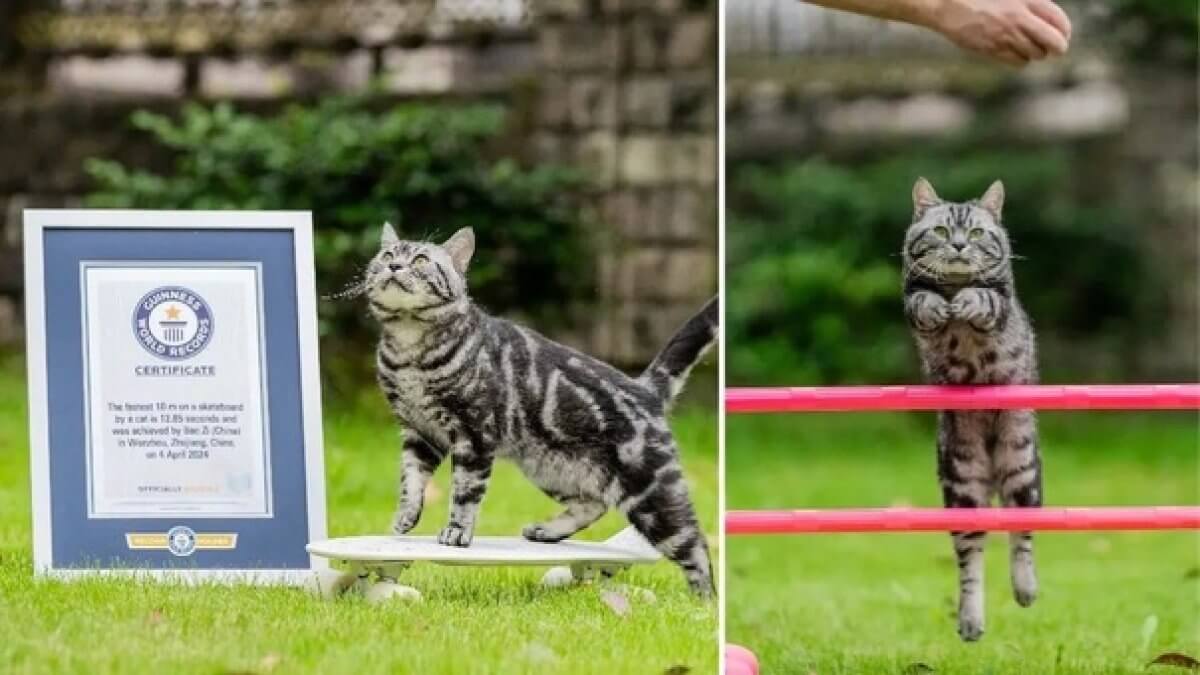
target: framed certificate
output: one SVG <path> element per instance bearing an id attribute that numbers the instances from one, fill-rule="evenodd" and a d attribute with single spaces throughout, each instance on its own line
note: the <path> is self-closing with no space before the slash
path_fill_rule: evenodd
<path id="1" fill-rule="evenodd" d="M 325 538 L 324 484 L 311 219 L 307 212 L 170 212 L 98 210 L 30 210 L 25 212 L 25 259 L 35 573 L 69 577 L 100 571 L 270 581 L 301 581 L 325 562 L 306 553 L 306 543 Z"/>

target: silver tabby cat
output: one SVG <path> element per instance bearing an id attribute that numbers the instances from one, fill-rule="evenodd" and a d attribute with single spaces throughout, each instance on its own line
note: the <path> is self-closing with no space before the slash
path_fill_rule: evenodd
<path id="1" fill-rule="evenodd" d="M 903 257 L 905 310 L 928 381 L 938 384 L 1029 384 L 1037 382 L 1034 332 L 1016 296 L 1009 238 L 1000 220 L 1005 190 L 997 180 L 978 201 L 955 203 L 941 201 L 928 181 L 919 178 L 913 189 L 914 219 L 904 238 Z M 940 411 L 937 449 L 939 478 L 946 508 L 987 507 L 995 495 L 1009 507 L 1039 507 L 1042 503 L 1042 475 L 1035 414 L 1030 410 L 1004 411 Z M 983 550 L 985 532 L 953 532 L 953 539 L 959 570 L 958 632 L 964 641 L 979 640 L 984 630 Z M 1015 532 L 1010 539 L 1011 579 L 1015 599 L 1022 607 L 1032 604 L 1038 592 L 1030 532 Z"/>
<path id="2" fill-rule="evenodd" d="M 529 479 L 564 508 L 558 516 L 524 527 L 523 537 L 536 542 L 557 542 L 590 525 L 612 508 L 618 508 L 649 542 L 683 569 L 689 585 L 697 594 L 712 595 L 714 588 L 706 541 L 697 521 L 680 466 L 677 448 L 666 419 L 668 408 L 695 363 L 716 338 L 717 304 L 715 299 L 680 329 L 641 377 L 632 378 L 606 364 L 509 321 L 486 314 L 469 298 L 466 271 L 474 250 L 474 234 L 466 227 L 442 244 L 400 240 L 390 225 L 384 224 L 380 250 L 351 294 L 365 294 L 382 329 L 377 351 L 378 381 L 404 431 L 400 498 L 392 529 L 399 534 L 413 529 L 421 515 L 426 483 L 447 456 L 452 464 L 450 520 L 437 538 L 443 545 L 470 546 L 495 458 L 512 459 Z"/>

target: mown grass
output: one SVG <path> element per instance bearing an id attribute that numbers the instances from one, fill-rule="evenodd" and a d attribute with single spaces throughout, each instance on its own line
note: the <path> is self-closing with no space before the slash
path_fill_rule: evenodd
<path id="1" fill-rule="evenodd" d="M 424 592 L 422 603 L 375 606 L 355 597 L 325 602 L 292 588 L 194 587 L 98 579 L 71 583 L 32 580 L 26 401 L 22 364 L 13 358 L 0 363 L 0 673 L 451 673 L 659 673 L 673 666 L 688 666 L 694 674 L 717 671 L 717 605 L 692 599 L 677 568 L 665 562 L 633 569 L 607 584 L 544 590 L 538 568 L 453 568 L 416 564 L 402 580 Z M 326 401 L 325 431 L 330 536 L 382 532 L 388 525 L 395 498 L 398 439 L 380 397 L 369 395 L 352 404 Z M 697 506 L 715 544 L 717 496 L 716 418 L 710 410 L 681 409 L 674 421 Z M 556 507 L 507 464 L 498 468 L 483 506 L 480 534 L 517 534 L 524 523 L 551 515 Z M 447 468 L 442 467 L 418 534 L 435 534 L 445 520 Z M 602 601 L 601 594 L 624 584 L 649 589 L 654 597 L 626 592 L 631 610 L 622 617 Z M 612 514 L 580 536 L 598 540 L 617 532 L 625 523 Z"/>
<path id="2" fill-rule="evenodd" d="M 908 534 L 731 537 L 727 543 L 727 638 L 757 651 L 765 674 L 863 675 L 935 672 L 961 674 L 1078 674 L 1172 672 L 1170 667 L 1146 665 L 1159 653 L 1174 651 L 1200 656 L 1200 539 L 1195 532 L 1137 533 L 1043 533 L 1034 538 L 1042 594 L 1031 609 L 1018 608 L 1009 591 L 1005 535 L 989 536 L 987 563 L 987 632 L 979 643 L 963 644 L 955 634 L 956 570 L 948 535 Z M 729 509 L 939 505 L 932 446 L 933 416 L 911 414 L 735 416 L 727 420 L 727 492 Z M 1159 505 L 1200 503 L 1199 421 L 1194 413 L 1066 413 L 1042 414 L 1047 503 L 1057 505 Z"/>

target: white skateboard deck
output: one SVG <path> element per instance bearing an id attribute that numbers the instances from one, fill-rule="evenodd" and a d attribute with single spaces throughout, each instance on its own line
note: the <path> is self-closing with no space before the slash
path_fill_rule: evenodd
<path id="1" fill-rule="evenodd" d="M 532 542 L 519 537 L 478 536 L 469 547 L 456 547 L 439 544 L 433 536 L 362 536 L 338 538 L 310 543 L 307 547 L 308 552 L 314 555 L 367 568 L 422 561 L 448 565 L 503 566 L 611 565 L 618 566 L 656 562 L 661 555 L 632 528 L 627 528 L 603 542 L 565 540 L 557 543 Z"/>
<path id="2" fill-rule="evenodd" d="M 532 542 L 519 537 L 476 537 L 468 548 L 441 545 L 432 536 L 363 536 L 339 538 L 309 543 L 306 548 L 313 555 L 346 563 L 349 569 L 319 573 L 313 579 L 312 590 L 323 597 L 332 598 L 352 592 L 362 593 L 370 602 L 381 602 L 396 598 L 419 601 L 421 594 L 417 589 L 399 584 L 395 580 L 413 562 L 431 562 L 444 565 L 477 566 L 551 566 L 541 582 L 546 586 L 561 586 L 602 575 L 608 575 L 634 564 L 657 562 L 662 556 L 631 526 L 603 542 L 591 542 L 566 540 L 556 543 Z"/>

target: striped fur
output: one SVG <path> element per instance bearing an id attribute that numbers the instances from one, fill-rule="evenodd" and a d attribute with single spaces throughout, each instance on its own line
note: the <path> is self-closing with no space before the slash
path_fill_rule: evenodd
<path id="1" fill-rule="evenodd" d="M 966 203 L 942 203 L 929 183 L 921 178 L 914 187 L 914 220 L 905 237 L 903 254 L 905 310 L 928 381 L 940 384 L 1029 384 L 1037 382 L 1035 338 L 1030 321 L 1016 297 L 1010 242 L 1001 223 L 1003 185 L 997 180 L 980 200 Z M 939 415 L 937 450 L 939 479 L 947 508 L 987 507 L 997 495 L 1004 506 L 1037 507 L 1042 505 L 1042 471 L 1035 413 L 1031 410 L 1005 411 L 942 411 Z M 959 634 L 966 642 L 980 639 L 984 629 L 983 554 L 984 532 L 953 532 L 952 536 L 959 569 Z M 1037 591 L 1031 532 L 1016 532 L 1010 536 L 1011 581 L 1016 601 L 1023 606 L 1033 604 Z"/>
<path id="2" fill-rule="evenodd" d="M 669 404 L 680 393 L 692 368 L 715 341 L 719 331 L 719 301 L 715 296 L 670 339 L 668 343 L 638 379 Z"/>
<path id="3" fill-rule="evenodd" d="M 442 245 L 399 240 L 386 224 L 381 249 L 352 291 L 367 295 L 370 310 L 382 328 L 377 354 L 379 384 L 404 430 L 400 498 L 392 530 L 407 533 L 420 519 L 426 484 L 439 465 L 449 456 L 452 476 L 450 517 L 438 540 L 446 545 L 470 546 L 494 461 L 499 457 L 514 461 L 526 476 L 564 508 L 556 517 L 524 527 L 523 537 L 540 542 L 558 542 L 590 525 L 612 508 L 618 508 L 648 541 L 682 569 L 694 592 L 711 596 L 714 588 L 706 541 L 695 515 L 665 412 L 689 371 L 716 337 L 716 300 L 685 324 L 641 377 L 634 379 L 592 357 L 552 341 L 523 326 L 486 314 L 469 299 L 465 274 L 475 244 L 470 229 L 461 230 Z"/>

